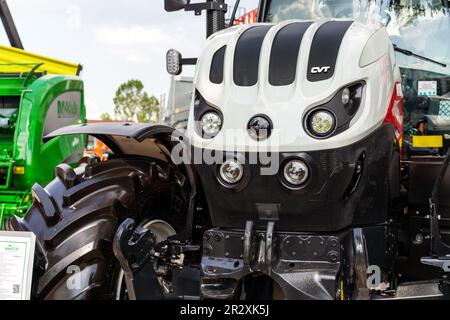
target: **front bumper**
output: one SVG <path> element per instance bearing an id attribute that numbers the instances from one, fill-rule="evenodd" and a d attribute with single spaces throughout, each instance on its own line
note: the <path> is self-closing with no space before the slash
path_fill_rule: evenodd
<path id="1" fill-rule="evenodd" d="M 213 228 L 205 232 L 203 238 L 203 253 L 201 265 L 201 294 L 203 298 L 220 299 L 233 299 L 242 292 L 241 284 L 254 275 L 261 275 L 271 278 L 273 286 L 272 298 L 299 300 L 314 299 L 320 300 L 361 299 L 369 298 L 368 275 L 372 273 L 369 268 L 378 267 L 381 272 L 379 280 L 388 281 L 393 271 L 395 248 L 392 244 L 393 236 L 388 226 L 357 227 L 334 233 L 320 234 L 278 231 L 274 222 L 268 221 L 266 229 L 254 229 L 252 221 L 247 221 L 245 230 Z M 373 284 L 375 288 L 379 284 Z"/>
<path id="2" fill-rule="evenodd" d="M 343 148 L 306 152 L 272 153 L 269 159 L 276 159 L 276 163 L 265 164 L 260 161 L 255 163 L 254 159 L 260 159 L 260 154 L 224 152 L 226 157 L 237 157 L 244 166 L 244 178 L 233 188 L 224 187 L 218 180 L 218 164 L 201 163 L 195 165 L 204 190 L 213 227 L 243 229 L 247 220 L 255 221 L 255 227 L 264 228 L 266 219 L 276 220 L 279 230 L 297 232 L 331 232 L 344 229 L 354 225 L 366 225 L 383 223 L 387 220 L 389 195 L 391 182 L 399 177 L 395 169 L 396 162 L 398 167 L 398 154 L 395 150 L 395 128 L 391 125 L 385 124 L 368 136 L 355 143 Z M 283 164 L 291 158 L 301 158 L 310 166 L 311 177 L 304 187 L 294 190 L 288 189 L 283 183 L 280 174 Z M 357 163 L 363 158 L 364 169 L 357 178 Z M 274 174 L 263 174 L 262 170 L 270 166 L 275 167 Z M 194 155 L 206 150 L 194 149 Z"/>
<path id="3" fill-rule="evenodd" d="M 212 229 L 204 233 L 203 247 L 201 293 L 204 298 L 219 299 L 231 299 L 235 295 L 239 284 L 246 276 L 256 273 L 262 273 L 271 277 L 280 287 L 286 299 L 310 299 L 333 300 L 339 297 L 339 281 L 341 266 L 341 241 L 339 237 L 332 235 L 323 236 L 302 234 L 271 233 L 270 227 L 265 231 L 251 231 L 248 227 L 245 231 Z"/>

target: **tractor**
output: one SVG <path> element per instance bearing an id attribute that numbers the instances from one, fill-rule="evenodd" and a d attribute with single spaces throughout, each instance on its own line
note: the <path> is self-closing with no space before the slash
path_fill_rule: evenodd
<path id="1" fill-rule="evenodd" d="M 81 71 L 81 65 L 65 62 L 24 51 L 23 46 L 6 2 L 1 0 L 0 11 L 5 30 L 11 43 L 11 47 L 0 46 L 0 185 L 0 231 L 5 220 L 15 215 L 23 216 L 32 204 L 32 185 L 37 182 L 47 185 L 54 177 L 54 167 L 61 162 L 75 163 L 82 155 L 86 137 L 82 136 L 64 137 L 45 144 L 42 137 L 59 128 L 72 124 L 85 123 L 84 91 L 83 82 L 78 76 Z"/>
<path id="2" fill-rule="evenodd" d="M 24 218 L 8 219 L 7 230 L 33 231 L 37 239 L 33 294 L 35 299 L 219 299 L 223 300 L 286 299 L 366 300 L 385 299 L 448 299 L 450 291 L 449 200 L 450 177 L 447 169 L 450 161 L 448 109 L 450 52 L 448 45 L 449 11 L 447 1 L 406 0 L 260 0 L 257 24 L 225 27 L 226 2 L 217 0 L 195 3 L 185 0 L 165 0 L 166 11 L 206 11 L 208 37 L 198 59 L 184 58 L 176 49 L 167 52 L 167 69 L 171 75 L 181 74 L 183 65 L 196 64 L 194 85 L 187 129 L 183 134 L 168 126 L 125 123 L 75 125 L 52 131 L 43 140 L 51 142 L 62 137 L 89 134 L 101 140 L 112 150 L 105 162 L 92 155 L 81 160 L 75 169 L 63 163 L 55 168 L 56 179 L 46 186 L 33 185 L 34 203 Z M 76 276 L 80 285 L 75 288 L 66 285 Z M 75 266 L 80 270 L 74 274 L 67 271 Z"/>

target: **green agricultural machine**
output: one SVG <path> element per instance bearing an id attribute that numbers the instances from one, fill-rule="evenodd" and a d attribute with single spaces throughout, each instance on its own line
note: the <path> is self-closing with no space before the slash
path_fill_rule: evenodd
<path id="1" fill-rule="evenodd" d="M 82 155 L 86 140 L 84 135 L 68 137 L 63 137 L 44 143 L 43 136 L 56 129 L 72 124 L 85 122 L 84 90 L 82 81 L 78 76 L 81 66 L 34 54 L 24 51 L 5 1 L 0 2 L 0 15 L 12 47 L 0 46 L 0 230 L 3 229 L 4 220 L 15 215 L 21 215 L 25 213 L 31 204 L 32 187 L 34 183 L 47 183 L 53 179 L 55 166 L 62 162 L 70 164 L 75 163 Z"/>

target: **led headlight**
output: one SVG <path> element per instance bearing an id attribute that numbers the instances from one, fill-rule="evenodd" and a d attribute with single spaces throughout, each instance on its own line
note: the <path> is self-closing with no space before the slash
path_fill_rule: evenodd
<path id="1" fill-rule="evenodd" d="M 254 139 L 259 141 L 262 140 L 267 139 L 270 135 L 272 130 L 272 126 L 270 120 L 267 118 L 263 116 L 256 116 L 249 121 L 248 128 L 247 128 L 250 136 Z"/>
<path id="2" fill-rule="evenodd" d="M 228 184 L 236 184 L 242 179 L 244 172 L 243 165 L 241 164 L 236 160 L 232 159 L 228 159 L 221 165 L 219 169 L 219 173 L 220 179 L 224 182 Z"/>
<path id="3" fill-rule="evenodd" d="M 299 159 L 295 159 L 290 161 L 286 163 L 283 169 L 283 176 L 286 182 L 291 185 L 295 187 L 301 186 L 303 184 L 308 180 L 309 176 L 309 169 L 305 162 Z"/>
<path id="4" fill-rule="evenodd" d="M 219 114 L 215 112 L 207 112 L 202 116 L 201 121 L 201 126 L 204 136 L 209 137 L 211 138 L 216 136 L 220 131 L 222 127 L 222 120 Z"/>
<path id="5" fill-rule="evenodd" d="M 336 126 L 336 120 L 334 116 L 331 112 L 324 110 L 313 111 L 308 117 L 307 122 L 308 131 L 315 136 L 320 137 L 325 137 L 331 134 L 334 130 Z"/>
<path id="6" fill-rule="evenodd" d="M 181 74 L 182 70 L 182 66 L 181 62 L 182 58 L 181 54 L 177 51 L 173 49 L 171 49 L 167 52 L 166 57 L 166 68 L 168 73 L 172 75 L 177 75 Z"/>

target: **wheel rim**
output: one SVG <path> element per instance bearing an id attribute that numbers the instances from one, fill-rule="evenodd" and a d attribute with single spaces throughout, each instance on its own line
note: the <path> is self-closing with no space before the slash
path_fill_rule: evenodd
<path id="1" fill-rule="evenodd" d="M 168 223 L 162 220 L 155 219 L 144 223 L 142 227 L 150 230 L 154 233 L 156 240 L 156 244 L 161 242 L 167 240 L 167 238 L 176 234 L 175 229 Z M 121 300 L 122 289 L 124 282 L 124 272 L 121 268 L 118 278 L 116 288 L 116 300 Z"/>

